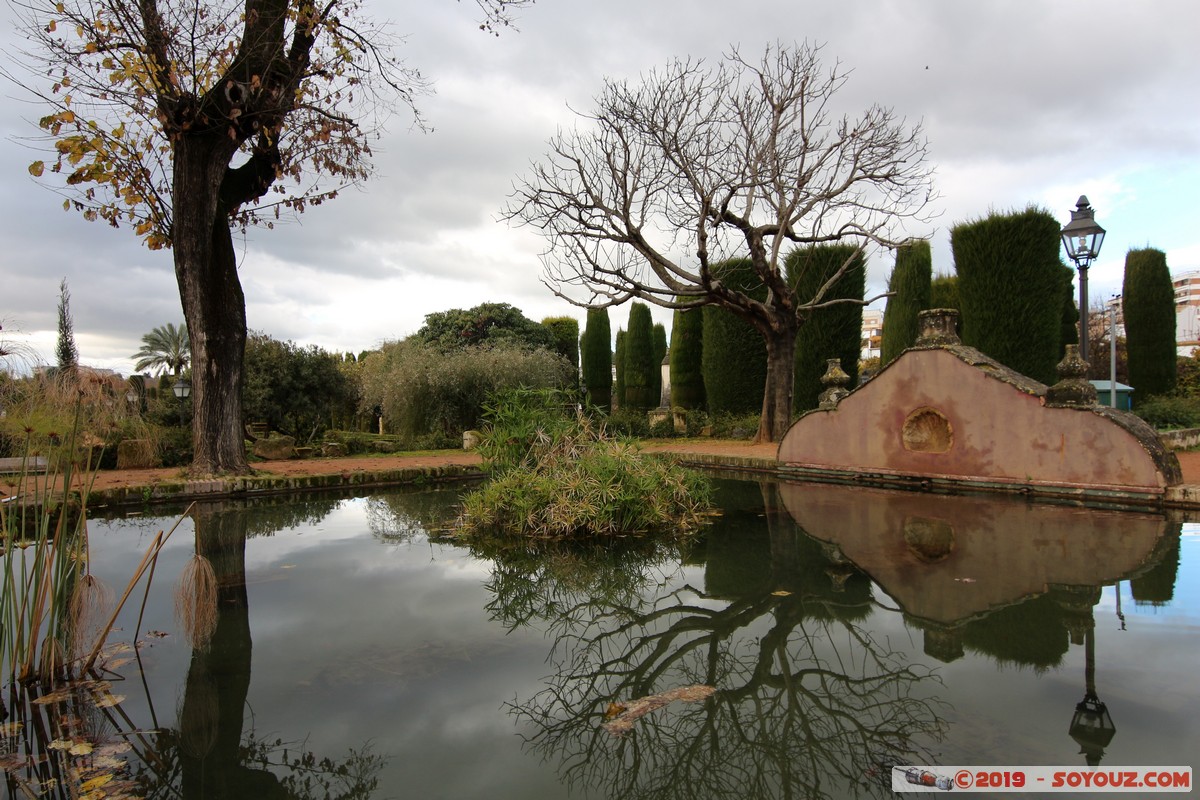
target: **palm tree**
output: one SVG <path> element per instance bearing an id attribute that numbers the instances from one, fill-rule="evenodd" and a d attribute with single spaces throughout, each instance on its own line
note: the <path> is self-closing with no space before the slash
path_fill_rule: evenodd
<path id="1" fill-rule="evenodd" d="M 135 369 L 139 371 L 150 369 L 161 371 L 169 371 L 177 378 L 190 363 L 190 347 L 186 322 L 177 327 L 171 322 L 162 327 L 156 327 L 142 337 L 142 347 L 133 356 L 136 360 Z"/>

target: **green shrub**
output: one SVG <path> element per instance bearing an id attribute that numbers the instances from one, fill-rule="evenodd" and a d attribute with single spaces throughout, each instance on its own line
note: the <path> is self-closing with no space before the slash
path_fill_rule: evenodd
<path id="1" fill-rule="evenodd" d="M 895 293 L 888 299 L 884 314 L 880 364 L 885 366 L 914 344 L 919 334 L 918 315 L 920 311 L 929 308 L 932 277 L 932 260 L 930 243 L 926 240 L 917 240 L 897 248 L 894 268 L 889 278 L 888 291 Z"/>
<path id="2" fill-rule="evenodd" d="M 610 325 L 607 307 L 600 309 L 588 309 L 586 327 L 581 340 L 581 366 L 583 379 L 586 388 L 588 404 L 605 412 L 610 411 L 613 379 L 612 372 L 613 357 Z"/>
<path id="3" fill-rule="evenodd" d="M 1177 381 L 1176 320 L 1173 284 L 1164 253 L 1159 250 L 1147 248 L 1127 252 L 1122 292 L 1122 301 L 1126 338 L 1129 380 L 1135 391 L 1135 404 L 1140 405 L 1137 399 L 1172 393 Z"/>
<path id="4" fill-rule="evenodd" d="M 722 413 L 711 415 L 712 434 L 713 438 L 730 439 L 753 439 L 757 433 L 761 418 L 761 414 L 738 414 Z"/>
<path id="5" fill-rule="evenodd" d="M 673 408 L 694 409 L 705 409 L 705 396 L 702 366 L 703 313 L 701 309 L 674 311 L 669 351 L 670 361 L 670 404 Z"/>
<path id="6" fill-rule="evenodd" d="M 1038 381 L 1051 385 L 1057 381 L 1056 367 L 1062 352 L 1062 323 L 1064 294 L 1069 288 L 1062 279 L 1060 223 L 1046 211 L 1030 207 L 1021 212 L 1004 215 L 994 213 L 978 221 L 958 224 L 951 229 L 951 243 L 958 280 L 963 343 L 978 349 L 1003 364 Z"/>
<path id="7" fill-rule="evenodd" d="M 1134 412 L 1153 427 L 1160 430 L 1171 429 L 1200 427 L 1200 398 L 1180 395 L 1151 396 L 1137 405 Z"/>
<path id="8" fill-rule="evenodd" d="M 851 387 L 857 384 L 862 332 L 862 305 L 858 303 L 840 303 L 829 307 L 813 309 L 797 334 L 793 383 L 793 412 L 818 408 L 820 393 L 825 390 L 820 378 L 826 373 L 828 359 L 837 358 L 849 376 Z M 785 263 L 788 281 L 797 297 L 812 298 L 845 265 L 850 264 L 840 278 L 828 289 L 822 301 L 841 299 L 863 300 L 865 290 L 865 262 L 862 250 L 854 245 L 841 244 L 797 248 L 789 253 Z"/>
<path id="9" fill-rule="evenodd" d="M 630 307 L 628 329 L 624 338 L 624 394 L 621 399 L 621 407 L 644 411 L 659 405 L 659 397 L 654 394 L 656 376 L 661 374 L 659 364 L 655 363 L 655 339 L 652 319 L 649 307 L 643 303 L 633 302 Z"/>
<path id="10" fill-rule="evenodd" d="M 761 412 L 767 367 L 766 346 L 762 335 L 749 323 L 724 309 L 712 305 L 702 307 L 702 371 L 708 410 L 711 414 Z M 755 273 L 749 259 L 734 259 L 713 266 L 713 274 L 735 291 L 742 291 L 759 300 L 765 299 L 766 290 Z"/>
<path id="11" fill-rule="evenodd" d="M 643 438 L 649 436 L 649 424 L 646 412 L 623 408 L 619 408 L 607 417 L 606 427 L 612 434 L 636 438 Z"/>
<path id="12" fill-rule="evenodd" d="M 659 532 L 682 536 L 695 532 L 704 520 L 711 504 L 707 480 L 666 460 L 644 454 L 629 440 L 612 438 L 582 414 L 568 414 L 556 393 L 513 392 L 498 396 L 487 410 L 488 423 L 480 448 L 494 476 L 485 486 L 465 496 L 458 522 L 459 534 L 467 537 L 514 534 L 545 539 L 641 534 Z"/>
<path id="13" fill-rule="evenodd" d="M 509 343 L 445 350 L 437 346 L 410 339 L 388 343 L 362 362 L 362 394 L 359 407 L 365 410 L 378 406 L 383 410 L 387 430 L 410 443 L 430 434 L 437 434 L 447 441 L 460 441 L 463 431 L 479 427 L 487 397 L 495 392 L 514 387 L 557 388 L 574 386 L 576 373 L 571 364 L 558 354 L 545 349 L 531 350 L 521 345 Z"/>

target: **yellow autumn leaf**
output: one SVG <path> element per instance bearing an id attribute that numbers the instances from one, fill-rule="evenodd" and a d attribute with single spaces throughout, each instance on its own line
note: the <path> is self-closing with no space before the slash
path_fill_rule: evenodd
<path id="1" fill-rule="evenodd" d="M 80 790 L 84 792 L 89 792 L 105 785 L 115 778 L 113 774 L 109 773 L 95 777 L 81 784 Z"/>
<path id="2" fill-rule="evenodd" d="M 39 160 L 40 161 L 33 162 L 28 168 L 29 173 L 34 177 L 40 177 L 43 175 L 45 166 L 44 162 Z"/>
<path id="3" fill-rule="evenodd" d="M 93 747 L 90 743 L 84 742 L 79 742 L 72 745 L 68 750 L 69 754 L 75 756 L 88 755 L 93 751 Z"/>
<path id="4" fill-rule="evenodd" d="M 150 221 L 144 221 L 136 226 L 134 230 L 136 236 L 141 236 L 147 234 L 153 229 L 153 223 Z"/>
<path id="5" fill-rule="evenodd" d="M 56 20 L 50 20 L 45 30 L 52 33 L 56 31 L 57 25 Z"/>
<path id="6" fill-rule="evenodd" d="M 23 723 L 19 722 L 13 722 L 0 725 L 0 737 L 7 738 L 12 738 L 17 736 L 23 728 Z"/>

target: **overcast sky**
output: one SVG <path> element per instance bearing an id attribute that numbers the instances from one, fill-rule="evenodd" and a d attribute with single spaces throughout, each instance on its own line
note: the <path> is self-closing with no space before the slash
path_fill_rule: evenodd
<path id="1" fill-rule="evenodd" d="M 253 232 L 239 244 L 249 326 L 278 338 L 354 353 L 415 332 L 429 312 L 507 301 L 532 318 L 585 313 L 555 298 L 539 281 L 542 242 L 535 233 L 496 221 L 507 195 L 557 128 L 577 125 L 572 109 L 588 111 L 605 78 L 634 78 L 677 57 L 717 58 L 733 44 L 750 54 L 775 41 L 824 43 L 823 57 L 853 71 L 839 101 L 852 112 L 880 103 L 925 126 L 941 216 L 923 233 L 934 240 L 934 272 L 952 272 L 947 230 L 957 223 L 1034 204 L 1066 222 L 1079 194 L 1086 194 L 1108 236 L 1089 280 L 1092 299 L 1118 293 L 1127 249 L 1148 246 L 1165 250 L 1172 273 L 1200 269 L 1200 235 L 1194 189 L 1200 182 L 1200 6 L 1195 0 L 1029 0 L 747 0 L 734 4 L 695 0 L 540 0 L 496 39 L 477 30 L 478 9 L 468 0 L 366 0 L 366 7 L 406 36 L 403 55 L 433 82 L 436 93 L 419 101 L 433 132 L 414 132 L 402 111 L 376 149 L 376 175 L 361 187 L 304 214 L 299 223 Z M 81 363 L 129 372 L 142 333 L 183 318 L 169 251 L 148 252 L 127 229 L 115 230 L 61 210 L 62 198 L 38 185 L 26 169 L 41 156 L 20 139 L 43 112 L 6 84 L 0 92 L 0 324 L 53 362 L 59 280 L 67 278 Z M 893 264 L 879 256 L 870 263 L 869 284 L 880 291 Z M 613 329 L 626 324 L 627 308 L 611 310 Z M 655 311 L 656 319 L 669 324 L 669 312 Z M 5 31 L 13 12 L 4 5 Z"/>

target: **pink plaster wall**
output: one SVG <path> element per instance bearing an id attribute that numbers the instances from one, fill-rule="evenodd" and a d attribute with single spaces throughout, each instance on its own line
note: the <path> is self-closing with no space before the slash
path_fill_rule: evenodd
<path id="1" fill-rule="evenodd" d="M 1167 483 L 1138 438 L 1111 420 L 1088 410 L 1044 407 L 1044 398 L 988 375 L 988 365 L 972 366 L 946 349 L 909 350 L 876 377 L 841 401 L 835 411 L 810 413 L 796 422 L 781 442 L 777 456 L 780 462 L 832 470 L 935 476 L 973 480 L 1141 490 L 1161 490 Z M 923 407 L 935 409 L 948 420 L 953 432 L 953 444 L 945 453 L 913 452 L 904 447 L 902 433 L 908 415 Z"/>

